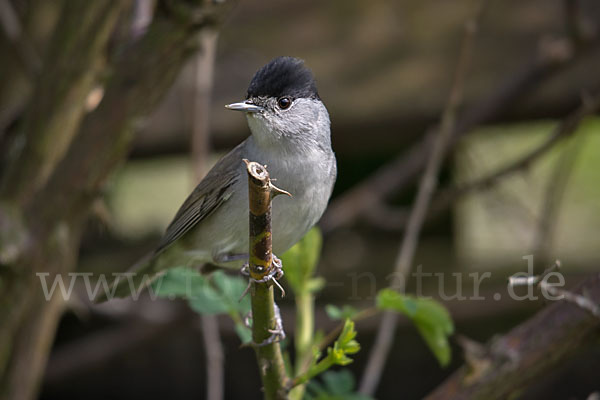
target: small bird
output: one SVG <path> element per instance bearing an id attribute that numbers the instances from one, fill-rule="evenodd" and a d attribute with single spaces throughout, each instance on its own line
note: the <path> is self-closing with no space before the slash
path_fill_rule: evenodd
<path id="1" fill-rule="evenodd" d="M 157 248 L 132 267 L 134 287 L 127 279 L 116 280 L 113 293 L 105 293 L 102 299 L 109 297 L 125 297 L 140 289 L 166 269 L 182 265 L 213 264 L 220 267 L 239 268 L 248 258 L 248 182 L 244 158 L 267 166 L 270 176 L 276 180 L 277 186 L 291 193 L 293 197 L 279 196 L 272 201 L 272 245 L 275 254 L 281 254 L 301 239 L 318 221 L 325 210 L 337 175 L 336 160 L 331 144 L 329 114 L 319 96 L 313 76 L 302 60 L 291 57 L 277 57 L 257 71 L 251 81 L 244 101 L 227 105 L 227 109 L 245 112 L 251 135 L 217 162 L 186 199 L 167 228 Z"/>

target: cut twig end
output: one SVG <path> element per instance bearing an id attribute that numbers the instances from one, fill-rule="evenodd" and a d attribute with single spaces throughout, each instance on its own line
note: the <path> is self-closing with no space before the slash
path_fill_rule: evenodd
<path id="1" fill-rule="evenodd" d="M 248 159 L 242 159 L 246 165 L 249 176 L 257 181 L 261 182 L 263 184 L 270 184 L 269 174 L 266 167 L 257 162 L 246 160 Z"/>

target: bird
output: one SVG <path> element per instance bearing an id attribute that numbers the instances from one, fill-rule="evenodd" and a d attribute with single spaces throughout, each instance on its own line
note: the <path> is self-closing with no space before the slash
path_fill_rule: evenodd
<path id="1" fill-rule="evenodd" d="M 240 268 L 248 258 L 249 223 L 248 218 L 248 184 L 245 159 L 267 165 L 270 176 L 276 179 L 277 186 L 290 192 L 292 196 L 276 196 L 272 204 L 272 245 L 274 254 L 281 254 L 298 242 L 318 221 L 326 209 L 337 175 L 336 158 L 332 148 L 329 113 L 319 95 L 313 74 L 299 58 L 283 56 L 273 59 L 257 71 L 251 80 L 243 101 L 225 105 L 228 110 L 244 112 L 251 135 L 219 160 L 198 184 L 178 210 L 155 249 L 131 268 L 133 281 L 116 279 L 111 286 L 111 290 L 101 295 L 96 301 L 129 296 L 133 290 L 139 291 L 170 268 L 183 265 L 211 265 L 227 268 Z"/>

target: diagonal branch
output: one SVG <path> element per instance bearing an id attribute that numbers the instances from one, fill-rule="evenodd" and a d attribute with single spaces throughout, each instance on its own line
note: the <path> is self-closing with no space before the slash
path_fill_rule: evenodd
<path id="1" fill-rule="evenodd" d="M 555 148 L 559 143 L 575 134 L 581 122 L 588 116 L 592 115 L 600 110 L 600 93 L 584 100 L 581 106 L 572 112 L 561 121 L 557 125 L 547 138 L 536 147 L 512 162 L 487 175 L 472 181 L 441 189 L 434 197 L 427 218 L 432 219 L 439 215 L 447 209 L 459 198 L 470 193 L 489 189 L 503 179 L 513 175 L 528 168 Z M 367 212 L 366 217 L 376 225 L 391 230 L 400 230 L 405 229 L 408 219 L 408 213 L 403 209 L 394 209 L 383 204 L 379 204 Z"/>
<path id="2" fill-rule="evenodd" d="M 469 66 L 474 38 L 478 28 L 478 23 L 485 7 L 486 2 L 482 1 L 475 17 L 466 24 L 464 37 L 456 71 L 452 90 L 430 155 L 420 182 L 415 202 L 410 214 L 406 231 L 398 254 L 396 259 L 391 287 L 399 287 L 404 283 L 411 269 L 420 234 L 433 194 L 436 190 L 438 177 L 456 121 L 456 116 L 463 97 L 464 80 Z M 378 384 L 392 344 L 398 319 L 398 314 L 393 312 L 385 312 L 379 326 L 374 345 L 370 353 L 369 358 L 360 387 L 360 392 L 368 395 L 373 396 Z"/>
<path id="3" fill-rule="evenodd" d="M 426 398 L 428 400 L 491 400 L 512 398 L 530 383 L 535 381 L 566 361 L 576 352 L 597 340 L 597 331 L 600 326 L 600 318 L 579 305 L 565 299 L 547 307 L 530 319 L 503 336 L 493 340 L 486 348 L 485 354 L 478 357 L 477 361 L 460 368 Z M 595 274 L 581 283 L 575 293 L 584 294 L 596 304 L 600 304 L 600 274 Z"/>
<path id="4" fill-rule="evenodd" d="M 450 149 L 466 134 L 476 126 L 499 117 L 517 100 L 549 79 L 564 70 L 590 52 L 599 46 L 598 35 L 588 34 L 575 46 L 566 38 L 557 39 L 539 46 L 537 54 L 503 82 L 488 96 L 468 110 L 457 121 L 450 135 L 449 145 Z M 390 163 L 383 166 L 363 181 L 333 201 L 330 205 L 321 222 L 322 229 L 326 232 L 331 231 L 354 222 L 383 200 L 408 187 L 423 169 L 433 146 L 435 139 L 435 132 L 431 132 L 418 142 Z"/>
<path id="5" fill-rule="evenodd" d="M 23 205 L 30 201 L 35 191 L 42 187 L 58 162 L 64 154 L 76 132 L 84 112 L 85 99 L 96 81 L 110 34 L 125 3 L 102 0 L 94 2 L 66 2 L 63 9 L 44 61 L 44 67 L 37 80 L 30 105 L 25 114 L 25 124 L 21 133 L 24 145 L 21 151 L 8 168 L 7 174 L 3 178 L 2 197 Z"/>

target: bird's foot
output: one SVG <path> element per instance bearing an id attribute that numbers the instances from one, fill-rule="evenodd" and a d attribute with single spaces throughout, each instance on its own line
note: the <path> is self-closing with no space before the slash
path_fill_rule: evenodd
<path id="1" fill-rule="evenodd" d="M 264 283 L 272 281 L 274 285 L 280 289 L 282 298 L 285 296 L 285 290 L 278 281 L 280 279 L 284 276 L 284 272 L 282 266 L 282 261 L 277 256 L 273 254 L 272 257 L 271 267 L 269 269 L 262 279 L 254 279 L 250 274 L 249 268 L 250 268 L 248 263 L 244 264 L 240 272 L 244 275 L 249 277 L 249 283 L 241 296 L 240 300 L 244 298 L 248 291 L 250 287 L 251 282 L 260 283 Z"/>
<path id="2" fill-rule="evenodd" d="M 286 337 L 285 330 L 284 332 L 283 325 L 280 310 L 276 303 L 274 303 L 274 317 L 275 325 L 274 329 L 269 329 L 268 332 L 272 334 L 260 343 L 251 342 L 250 345 L 257 347 L 262 347 L 274 343 L 283 341 Z M 250 320 L 252 317 L 252 313 L 251 311 L 244 317 L 244 323 L 246 327 L 251 328 Z"/>

